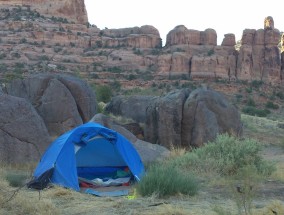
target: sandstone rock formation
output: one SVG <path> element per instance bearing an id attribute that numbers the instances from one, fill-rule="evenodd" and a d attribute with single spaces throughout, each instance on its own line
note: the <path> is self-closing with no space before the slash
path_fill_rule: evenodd
<path id="1" fill-rule="evenodd" d="M 279 41 L 280 37 L 280 33 L 278 29 L 275 29 L 272 17 L 265 18 L 265 23 L 264 30 L 262 29 L 257 30 L 253 29 L 247 29 L 243 31 L 242 42 L 242 46 L 241 46 L 237 64 L 237 71 L 236 75 L 238 79 L 245 80 L 261 80 L 265 82 L 270 83 L 276 84 L 280 82 L 281 78 L 281 67 L 280 52 L 278 46 Z"/>
<path id="2" fill-rule="evenodd" d="M 52 0 L 48 1 L 42 0 L 0 0 L 0 5 L 9 5 L 26 6 L 30 6 L 32 10 L 35 10 L 42 14 L 46 16 L 53 17 L 51 16 L 65 18 L 70 22 L 73 22 L 83 24 L 87 24 L 88 22 L 87 12 L 85 7 L 84 0 Z"/>
<path id="3" fill-rule="evenodd" d="M 274 28 L 274 21 L 272 17 L 270 16 L 269 16 L 265 18 L 264 23 L 264 29 L 267 30 L 268 29 L 269 30 L 273 30 Z"/>
<path id="4" fill-rule="evenodd" d="M 215 30 L 213 29 L 207 29 L 204 31 L 200 31 L 188 29 L 184 26 L 182 25 L 178 25 L 180 26 L 177 26 L 172 30 L 168 33 L 166 41 L 166 46 L 179 45 L 183 44 L 190 45 L 217 45 L 217 34 Z"/>
<path id="5" fill-rule="evenodd" d="M 157 29 L 152 26 L 146 25 L 144 26 L 131 28 L 115 29 L 105 29 L 100 31 L 100 33 L 103 37 L 102 39 L 103 46 L 108 47 L 123 47 L 144 48 L 160 48 L 162 47 L 160 35 Z"/>
<path id="6" fill-rule="evenodd" d="M 233 80 L 260 80 L 267 83 L 278 84 L 282 82 L 282 72 L 284 67 L 277 46 L 280 34 L 274 26 L 272 16 L 266 22 L 264 29 L 244 29 L 240 50 L 234 47 L 236 43 L 234 34 L 225 34 L 221 45 L 217 45 L 217 35 L 214 29 L 207 29 L 203 31 L 188 29 L 182 25 L 175 27 L 167 36 L 166 46 L 162 47 L 161 39 L 158 30 L 154 27 L 149 25 L 118 29 L 100 29 L 93 25 L 89 26 L 76 21 L 67 23 L 65 19 L 54 18 L 44 10 L 50 3 L 37 0 L 23 1 L 2 1 L 0 3 L 0 32 L 1 38 L 0 49 L 1 67 L 6 72 L 0 73 L 0 81 L 4 83 L 15 75 L 14 69 L 18 70 L 16 76 L 24 77 L 29 73 L 47 72 L 56 73 L 80 74 L 85 79 L 95 84 L 110 84 L 115 80 L 129 87 L 148 87 L 155 81 L 159 82 L 170 79 L 222 79 Z M 82 5 L 80 1 L 66 1 L 62 0 L 51 6 L 55 11 L 59 8 L 69 8 L 67 11 L 77 4 Z M 33 3 L 34 7 L 41 7 L 40 14 L 33 11 L 33 7 L 21 6 L 22 2 Z M 66 15 L 68 21 L 74 19 Z"/>
<path id="7" fill-rule="evenodd" d="M 225 33 L 224 38 L 222 42 L 221 46 L 234 46 L 236 45 L 236 41 L 235 36 L 234 34 L 226 34 Z"/>
<path id="8" fill-rule="evenodd" d="M 145 126 L 144 130 L 145 140 L 155 144 L 159 144 L 168 148 L 175 147 L 198 147 L 209 141 L 211 141 L 220 133 L 228 133 L 242 136 L 242 124 L 240 120 L 240 115 L 237 109 L 232 105 L 220 94 L 210 89 L 204 88 L 200 88 L 192 91 L 188 89 L 184 89 L 171 92 L 163 97 L 153 97 L 151 100 L 149 97 L 143 105 L 143 100 L 139 100 L 139 96 L 132 97 L 122 97 L 122 96 L 114 98 L 115 102 L 111 102 L 112 105 L 113 114 L 118 114 L 123 116 L 130 117 L 129 113 L 120 111 L 123 107 L 119 104 L 127 104 L 129 110 L 133 109 L 138 110 L 134 107 L 140 106 L 139 112 L 135 111 L 131 114 L 135 120 L 135 113 L 146 114 Z M 128 98 L 130 102 L 126 102 Z M 116 108 L 113 107 L 116 104 Z"/>
<path id="9" fill-rule="evenodd" d="M 50 143 L 51 139 L 49 135 L 46 127 L 42 119 L 38 114 L 32 105 L 25 99 L 19 98 L 5 94 L 0 94 L 0 161 L 4 163 L 21 163 L 38 161 L 45 150 Z"/>
<path id="10" fill-rule="evenodd" d="M 39 114 L 43 119 L 48 129 L 49 133 L 53 136 L 59 135 L 91 119 L 96 112 L 96 98 L 93 92 L 87 84 L 83 81 L 73 77 L 58 75 L 35 75 L 23 80 L 14 80 L 11 84 L 7 86 L 7 92 L 11 95 L 24 98 L 28 101 L 31 102 Z"/>
<path id="11" fill-rule="evenodd" d="M 106 116 L 102 114 L 96 114 L 90 121 L 98 123 L 118 132 L 128 139 L 133 145 L 136 149 L 140 156 L 144 164 L 164 159 L 170 154 L 169 150 L 162 146 L 156 144 L 152 144 L 148 142 L 143 141 L 137 138 L 130 132 L 121 125 L 111 118 Z"/>

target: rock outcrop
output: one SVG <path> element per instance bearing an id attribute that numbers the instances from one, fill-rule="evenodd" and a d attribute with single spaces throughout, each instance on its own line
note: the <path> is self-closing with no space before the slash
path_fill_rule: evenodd
<path id="1" fill-rule="evenodd" d="M 84 2 L 84 0 L 52 0 L 48 1 L 42 0 L 0 0 L 0 5 L 8 5 L 27 6 L 31 7 L 32 10 L 37 10 L 40 14 L 51 17 L 59 17 L 64 18 L 69 22 L 73 22 L 81 24 L 87 24 L 88 20 L 86 8 Z"/>
<path id="2" fill-rule="evenodd" d="M 106 113 L 107 112 L 112 113 L 115 115 L 119 115 L 123 116 L 127 118 L 130 118 L 140 123 L 144 123 L 146 118 L 146 114 L 145 110 L 149 107 L 151 103 L 155 102 L 156 98 L 157 97 L 147 96 L 131 96 L 127 97 L 123 96 L 117 96 L 113 98 L 112 98 L 111 102 L 109 102 L 105 108 Z"/>
<path id="3" fill-rule="evenodd" d="M 25 163 L 34 162 L 39 160 L 42 154 L 50 143 L 51 139 L 49 135 L 46 127 L 42 119 L 38 114 L 32 105 L 26 100 L 22 98 L 19 98 L 5 94 L 0 94 L 0 161 L 4 163 Z"/>
<path id="4" fill-rule="evenodd" d="M 115 29 L 105 29 L 100 31 L 100 33 L 103 37 L 102 40 L 102 45 L 106 47 L 123 47 L 144 48 L 162 48 L 162 45 L 160 35 L 157 29 L 152 26 L 146 25 L 144 26 L 131 28 Z"/>
<path id="5" fill-rule="evenodd" d="M 102 114 L 97 114 L 90 120 L 93 122 L 99 123 L 102 125 L 118 132 L 129 140 L 133 145 L 136 149 L 140 156 L 144 164 L 157 161 L 162 160 L 169 156 L 170 152 L 168 149 L 160 145 L 154 144 L 152 144 L 148 142 L 143 141 L 137 138 L 122 125 L 118 123 L 114 120 L 113 119 Z"/>
<path id="6" fill-rule="evenodd" d="M 72 77 L 60 75 L 41 75 L 35 75 L 23 80 L 18 79 L 11 82 L 11 84 L 7 86 L 7 92 L 11 95 L 24 98 L 32 104 L 43 119 L 48 129 L 49 133 L 53 136 L 59 135 L 91 119 L 96 112 L 96 99 L 95 95 L 88 85 L 82 80 Z"/>
<path id="7" fill-rule="evenodd" d="M 180 26 L 177 26 L 172 30 L 168 33 L 166 41 L 166 46 L 181 45 L 181 44 L 192 45 L 212 45 L 216 46 L 217 44 L 217 34 L 215 30 L 213 29 L 207 29 L 204 31 L 200 31 L 188 29 L 184 26 L 182 25 L 178 25 Z"/>
<path id="8" fill-rule="evenodd" d="M 282 73 L 284 67 L 282 59 L 278 47 L 280 33 L 274 26 L 272 17 L 265 18 L 265 25 L 263 29 L 245 29 L 240 47 L 235 48 L 236 43 L 234 34 L 225 34 L 221 45 L 217 45 L 217 32 L 210 28 L 203 31 L 188 29 L 181 24 L 167 34 L 166 46 L 162 47 L 161 39 L 158 31 L 155 27 L 148 25 L 118 29 L 100 29 L 93 25 L 86 25 L 79 21 L 70 22 L 68 18 L 59 18 L 44 11 L 50 3 L 37 0 L 33 1 L 0 1 L 0 32 L 1 38 L 0 49 L 1 67 L 6 72 L 0 73 L 0 81 L 5 82 L 15 76 L 24 77 L 29 73 L 43 72 L 76 74 L 95 84 L 109 84 L 115 80 L 127 87 L 147 87 L 156 82 L 172 79 L 189 79 L 193 80 L 206 79 L 248 80 L 248 81 L 259 80 L 267 83 L 276 84 L 281 83 L 283 77 Z M 67 1 L 63 0 L 52 4 L 53 12 L 60 8 L 67 8 L 66 11 L 72 11 L 76 4 L 84 5 L 81 1 Z M 33 11 L 42 4 L 40 13 Z M 35 4 L 27 6 L 29 2 Z M 81 5 L 77 9 L 81 11 Z M 13 72 L 16 67 L 17 73 Z M 76 12 L 71 12 L 76 16 Z"/>
<path id="9" fill-rule="evenodd" d="M 240 115 L 236 108 L 227 101 L 221 94 L 209 89 L 205 88 L 201 88 L 192 92 L 187 99 L 184 104 L 183 109 L 181 140 L 184 144 L 188 146 L 199 147 L 206 143 L 215 139 L 218 134 L 226 133 L 233 134 L 237 136 L 242 136 L 242 124 L 240 119 Z"/>
<path id="10" fill-rule="evenodd" d="M 241 46 L 237 64 L 237 72 L 236 76 L 241 80 L 260 80 L 269 83 L 278 84 L 281 80 L 281 66 L 280 51 L 278 47 L 280 36 L 279 30 L 274 28 L 274 23 L 272 17 L 266 17 L 264 23 L 264 29 L 254 30 L 256 29 L 247 29 L 243 31 L 242 42 L 242 46 Z"/>
<path id="11" fill-rule="evenodd" d="M 136 110 L 135 107 L 140 106 L 139 112 L 133 111 L 133 113 L 142 114 L 146 114 L 144 133 L 145 140 L 152 143 L 162 145 L 168 148 L 177 147 L 197 147 L 201 146 L 207 142 L 213 140 L 218 134 L 227 133 L 242 136 L 242 124 L 240 120 L 240 115 L 237 109 L 232 105 L 220 94 L 210 89 L 204 88 L 200 88 L 193 91 L 186 89 L 174 91 L 162 97 L 153 97 L 145 102 L 143 103 L 142 96 L 139 102 L 139 96 L 135 96 L 135 102 L 132 97 L 117 97 L 113 99 L 117 102 L 111 102 L 112 106 L 117 105 L 116 108 L 112 107 L 116 112 L 112 114 L 118 114 L 127 117 L 131 116 L 126 112 L 118 111 L 122 109 L 121 103 L 127 104 L 129 110 Z M 128 98 L 130 102 L 126 102 Z"/>

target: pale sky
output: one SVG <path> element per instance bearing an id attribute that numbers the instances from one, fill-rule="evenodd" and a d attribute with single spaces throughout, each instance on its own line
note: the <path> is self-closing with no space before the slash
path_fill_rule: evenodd
<path id="1" fill-rule="evenodd" d="M 244 29 L 258 29 L 263 28 L 265 17 L 272 16 L 274 20 L 274 27 L 284 32 L 284 4 L 283 0 L 258 1 L 252 0 L 237 0 L 233 1 L 227 0 L 172 0 L 174 1 L 166 0 L 107 0 L 85 0 L 85 4 L 87 9 L 89 22 L 101 29 L 112 28 L 140 27 L 144 25 L 153 25 L 159 32 L 164 45 L 166 41 L 166 36 L 172 29 L 178 25 L 183 25 L 187 28 L 202 31 L 208 28 L 216 29 L 218 44 L 221 44 L 225 33 L 234 33 L 237 40 L 241 39 L 241 36 Z"/>

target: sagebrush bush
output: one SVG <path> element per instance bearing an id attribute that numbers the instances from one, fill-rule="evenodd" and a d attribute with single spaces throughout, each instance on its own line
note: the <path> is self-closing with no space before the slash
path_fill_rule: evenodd
<path id="1" fill-rule="evenodd" d="M 161 164 L 160 162 L 149 167 L 146 175 L 145 175 L 137 186 L 137 190 L 142 196 L 146 196 L 157 195 L 158 197 L 162 197 L 174 195 L 179 193 L 187 195 L 195 195 L 198 190 L 198 184 L 196 179 L 193 174 L 191 174 L 188 172 L 182 172 L 175 166 L 166 164 L 166 165 Z"/>
<path id="2" fill-rule="evenodd" d="M 24 172 L 14 171 L 9 171 L 11 172 L 7 172 L 5 179 L 7 180 L 10 186 L 15 187 L 20 187 L 24 185 L 26 181 L 29 177 L 28 173 Z"/>
<path id="3" fill-rule="evenodd" d="M 274 170 L 273 164 L 263 160 L 259 153 L 261 149 L 260 144 L 254 140 L 248 139 L 240 140 L 235 137 L 224 134 L 218 136 L 214 142 L 210 142 L 206 145 L 202 147 L 189 152 L 182 156 L 172 161 L 174 165 L 178 166 L 184 169 L 191 170 L 198 172 L 216 172 L 221 175 L 226 175 L 228 176 L 236 174 L 240 168 L 247 166 L 254 166 L 259 174 L 266 175 L 270 175 Z"/>

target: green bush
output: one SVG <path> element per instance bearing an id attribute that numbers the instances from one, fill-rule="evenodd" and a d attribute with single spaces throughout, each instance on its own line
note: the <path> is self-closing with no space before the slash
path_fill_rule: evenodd
<path id="1" fill-rule="evenodd" d="M 182 168 L 187 171 L 190 170 L 197 172 L 216 172 L 221 175 L 228 176 L 237 174 L 239 169 L 248 166 L 254 166 L 257 170 L 258 173 L 264 175 L 264 176 L 269 175 L 274 171 L 274 166 L 270 163 L 263 160 L 259 153 L 261 149 L 260 144 L 254 140 L 248 139 L 240 140 L 235 137 L 224 134 L 218 136 L 214 142 L 210 142 L 202 148 L 195 149 L 191 152 L 186 153 L 184 156 L 178 158 L 173 161 L 174 165 L 178 166 Z"/>
<path id="2" fill-rule="evenodd" d="M 10 186 L 15 187 L 20 187 L 24 185 L 26 180 L 28 179 L 28 175 L 26 173 L 18 172 L 8 172 L 6 176 L 6 180 L 7 180 Z"/>
<path id="3" fill-rule="evenodd" d="M 106 103 L 110 101 L 112 96 L 112 91 L 111 87 L 110 87 L 106 85 L 102 85 L 100 86 L 96 86 L 95 88 L 97 99 L 98 102 L 102 102 Z"/>
<path id="4" fill-rule="evenodd" d="M 273 103 L 272 101 L 268 101 L 265 106 L 266 108 L 273 109 L 277 109 L 280 107 L 278 105 Z"/>
<path id="5" fill-rule="evenodd" d="M 161 165 L 160 162 L 149 167 L 146 175 L 145 175 L 137 186 L 137 191 L 143 196 L 147 196 L 156 195 L 159 197 L 163 197 L 175 195 L 181 193 L 187 195 L 195 195 L 198 190 L 198 184 L 196 179 L 193 174 L 191 174 L 188 172 L 183 172 L 178 169 L 178 167 L 171 165 Z"/>
<path id="6" fill-rule="evenodd" d="M 249 106 L 247 106 L 243 108 L 242 111 L 244 113 L 252 116 L 265 117 L 269 114 L 270 114 L 270 111 L 267 109 L 259 109 L 255 107 Z"/>
<path id="7" fill-rule="evenodd" d="M 249 98 L 247 102 L 247 105 L 253 107 L 255 107 L 256 106 L 255 101 L 251 98 Z"/>
<path id="8" fill-rule="evenodd" d="M 251 82 L 251 86 L 255 88 L 258 88 L 263 85 L 264 82 L 260 80 L 254 80 Z"/>

